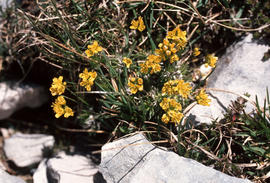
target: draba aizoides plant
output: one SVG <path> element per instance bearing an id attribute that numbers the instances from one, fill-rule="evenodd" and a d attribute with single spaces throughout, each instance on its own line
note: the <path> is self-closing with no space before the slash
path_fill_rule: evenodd
<path id="1" fill-rule="evenodd" d="M 99 113 L 104 115 L 99 115 L 101 118 L 105 116 L 112 119 L 121 120 L 135 124 L 136 127 L 147 128 L 144 123 L 146 121 L 153 121 L 158 123 L 163 122 L 164 126 L 169 123 L 178 126 L 184 117 L 183 110 L 189 104 L 194 101 L 201 105 L 209 106 L 211 101 L 206 94 L 205 89 L 191 84 L 191 82 L 184 80 L 179 70 L 182 67 L 181 58 L 194 58 L 201 54 L 200 49 L 196 47 L 191 51 L 186 51 L 192 48 L 188 44 L 186 32 L 180 29 L 180 26 L 176 26 L 173 30 L 169 31 L 161 43 L 159 43 L 157 49 L 146 57 L 145 61 L 137 61 L 128 56 L 122 56 L 122 58 L 117 60 L 110 59 L 105 53 L 97 41 L 93 41 L 92 45 L 88 45 L 84 53 L 87 58 L 91 58 L 99 54 L 99 60 L 100 64 L 96 63 L 94 67 L 84 68 L 82 72 L 78 74 L 78 84 L 87 90 L 82 94 L 100 94 L 97 100 L 101 107 Z M 51 89 L 52 95 L 61 95 L 52 106 L 57 118 L 63 115 L 66 117 L 73 116 L 73 111 L 66 106 L 66 102 L 61 94 L 63 95 L 66 85 L 61 75 L 58 79 L 54 77 Z M 141 16 L 136 20 L 132 20 L 130 28 L 133 31 L 139 31 L 143 33 L 145 25 Z M 211 54 L 207 54 L 205 58 L 205 67 L 215 67 L 218 58 Z M 121 130 L 128 134 L 129 130 Z"/>

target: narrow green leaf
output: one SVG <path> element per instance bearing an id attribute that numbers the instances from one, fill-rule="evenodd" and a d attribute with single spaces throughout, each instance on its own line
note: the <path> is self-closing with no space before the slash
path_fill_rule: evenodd
<path id="1" fill-rule="evenodd" d="M 242 15 L 244 10 L 244 9 L 243 5 L 238 11 L 235 17 L 235 18 L 239 19 L 237 18 L 241 18 Z"/>

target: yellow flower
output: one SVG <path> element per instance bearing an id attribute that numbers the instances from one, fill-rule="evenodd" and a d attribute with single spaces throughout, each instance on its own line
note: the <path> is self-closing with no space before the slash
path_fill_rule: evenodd
<path id="1" fill-rule="evenodd" d="M 194 56 L 196 56 L 200 55 L 201 51 L 200 53 L 199 48 L 195 47 L 193 53 Z"/>
<path id="2" fill-rule="evenodd" d="M 178 50 L 182 49 L 186 46 L 187 40 L 186 35 L 186 31 L 182 31 L 180 28 L 180 26 L 177 26 L 176 28 L 171 31 L 168 32 L 166 38 L 167 39 L 174 40 L 172 41 L 176 43 L 176 46 Z"/>
<path id="3" fill-rule="evenodd" d="M 134 83 L 136 80 L 136 78 L 134 77 L 130 77 L 130 81 Z"/>
<path id="4" fill-rule="evenodd" d="M 168 109 L 172 110 L 181 111 L 182 109 L 182 107 L 180 103 L 179 103 L 174 99 L 167 98 L 163 98 L 162 102 L 160 104 L 161 108 L 165 111 L 170 110 Z"/>
<path id="5" fill-rule="evenodd" d="M 162 102 L 160 104 L 161 108 L 167 113 L 163 114 L 163 115 L 161 120 L 165 123 L 167 124 L 168 122 L 179 123 L 183 117 L 183 115 L 180 111 L 182 110 L 182 107 L 180 103 L 179 103 L 174 99 L 167 98 L 163 98 Z"/>
<path id="6" fill-rule="evenodd" d="M 146 63 L 142 63 L 140 64 L 139 65 L 141 69 L 140 70 L 141 73 L 146 74 L 148 73 L 148 67 Z"/>
<path id="7" fill-rule="evenodd" d="M 145 26 L 143 20 L 141 16 L 140 17 L 139 15 L 138 20 L 132 20 L 130 28 L 131 29 L 137 30 L 138 29 L 141 33 L 145 28 Z"/>
<path id="8" fill-rule="evenodd" d="M 136 30 L 137 29 L 139 25 L 139 21 L 137 20 L 132 20 L 131 24 L 130 29 L 132 29 Z"/>
<path id="9" fill-rule="evenodd" d="M 73 116 L 74 114 L 71 108 L 66 105 L 66 101 L 64 97 L 62 96 L 58 96 L 55 101 L 52 105 L 51 108 L 52 106 L 54 113 L 55 111 L 55 117 L 58 118 L 62 116 L 63 114 L 65 118 L 68 118 L 69 116 Z"/>
<path id="10" fill-rule="evenodd" d="M 145 28 L 145 26 L 143 20 L 141 16 L 140 15 L 138 19 L 139 23 L 138 29 L 141 33 Z"/>
<path id="11" fill-rule="evenodd" d="M 162 122 L 164 122 L 166 124 L 170 121 L 170 117 L 166 114 L 163 114 L 162 119 L 161 118 Z"/>
<path id="12" fill-rule="evenodd" d="M 162 94 L 165 95 L 165 94 L 170 95 L 177 95 L 177 91 L 174 91 L 173 87 L 175 87 L 177 83 L 177 80 L 169 80 L 169 81 L 165 83 L 162 89 Z"/>
<path id="13" fill-rule="evenodd" d="M 178 80 L 178 83 L 176 87 L 177 87 L 178 92 L 183 98 L 187 98 L 190 94 L 192 88 L 189 83 L 185 83 L 184 80 Z"/>
<path id="14" fill-rule="evenodd" d="M 65 107 L 64 111 L 65 111 L 64 117 L 67 118 L 70 116 L 74 116 L 74 112 L 73 111 L 70 107 L 66 106 Z"/>
<path id="15" fill-rule="evenodd" d="M 74 114 L 71 108 L 66 105 L 66 101 L 64 97 L 61 95 L 62 96 L 58 96 L 55 100 L 55 101 L 52 105 L 53 110 L 55 114 L 55 117 L 58 118 L 62 116 L 63 114 L 65 118 L 68 118 L 69 116 L 73 116 Z"/>
<path id="16" fill-rule="evenodd" d="M 94 41 L 92 45 L 88 45 L 88 48 L 85 52 L 88 58 L 89 57 L 90 57 L 99 52 L 102 51 L 102 47 L 98 45 L 98 42 L 96 41 Z"/>
<path id="17" fill-rule="evenodd" d="M 58 95 L 62 95 L 60 94 L 64 93 L 66 86 L 66 82 L 63 82 L 63 76 L 59 76 L 59 78 L 53 78 L 53 82 L 50 88 L 50 91 L 52 95 L 53 96 Z"/>
<path id="18" fill-rule="evenodd" d="M 170 118 L 170 121 L 176 123 L 180 123 L 181 119 L 183 118 L 183 114 L 181 112 L 174 110 L 169 110 L 167 113 Z"/>
<path id="19" fill-rule="evenodd" d="M 60 105 L 65 105 L 66 103 L 66 101 L 64 97 L 62 96 L 58 96 L 55 101 L 55 103 L 59 104 Z"/>
<path id="20" fill-rule="evenodd" d="M 139 64 L 141 68 L 140 71 L 145 74 L 147 74 L 149 69 L 151 69 L 150 72 L 150 74 L 156 73 L 161 71 L 161 66 L 158 64 L 161 62 L 162 58 L 160 56 L 151 54 L 151 55 L 148 56 L 146 61 L 144 63 L 140 64 Z"/>
<path id="21" fill-rule="evenodd" d="M 170 63 L 172 63 L 179 60 L 179 59 L 178 55 L 174 54 L 175 55 L 171 56 L 170 61 Z"/>
<path id="22" fill-rule="evenodd" d="M 174 42 L 170 42 L 169 38 L 165 38 L 163 41 L 163 43 L 159 43 L 158 47 L 160 48 L 158 49 L 156 49 L 155 52 L 160 58 L 160 60 L 166 61 L 168 58 L 170 61 L 170 63 L 172 63 L 179 60 L 179 58 L 176 53 L 176 52 L 180 50 L 176 47 L 176 43 L 175 42 L 176 41 L 172 40 L 171 41 L 174 41 Z"/>
<path id="23" fill-rule="evenodd" d="M 162 102 L 159 104 L 161 108 L 165 111 L 167 111 L 168 110 L 170 106 L 169 107 L 170 101 L 170 99 L 168 98 L 163 98 Z"/>
<path id="24" fill-rule="evenodd" d="M 181 120 L 184 116 L 181 112 L 175 112 L 175 113 L 172 119 L 172 122 L 177 123 L 179 124 Z"/>
<path id="25" fill-rule="evenodd" d="M 132 60 L 130 58 L 125 57 L 124 56 L 123 61 L 126 65 L 128 69 L 132 63 Z"/>
<path id="26" fill-rule="evenodd" d="M 136 94 L 138 91 L 142 91 L 143 89 L 143 79 L 141 78 L 130 77 L 128 83 L 129 89 L 130 87 L 130 91 L 132 94 Z"/>
<path id="27" fill-rule="evenodd" d="M 182 109 L 182 107 L 180 103 L 176 102 L 176 100 L 172 99 L 170 101 L 170 106 L 174 108 L 174 110 L 181 111 Z"/>
<path id="28" fill-rule="evenodd" d="M 138 78 L 137 81 L 139 85 L 142 85 L 143 83 L 143 79 L 142 78 Z"/>
<path id="29" fill-rule="evenodd" d="M 192 88 L 189 83 L 185 83 L 184 80 L 169 80 L 169 81 L 165 83 L 162 89 L 162 94 L 165 95 L 180 95 L 184 98 L 187 98 L 190 94 Z"/>
<path id="30" fill-rule="evenodd" d="M 213 66 L 214 68 L 218 59 L 218 57 L 215 57 L 214 54 L 209 54 L 206 56 L 206 60 L 207 64 L 206 62 L 206 68 L 208 65 L 213 68 Z"/>
<path id="31" fill-rule="evenodd" d="M 52 108 L 53 106 L 53 110 L 55 113 L 55 117 L 58 118 L 64 114 L 64 109 L 61 107 L 63 106 L 56 103 L 53 103 Z"/>
<path id="32" fill-rule="evenodd" d="M 85 54 L 86 54 L 88 58 L 94 55 L 94 52 L 93 54 L 92 50 L 87 49 L 85 52 Z"/>
<path id="33" fill-rule="evenodd" d="M 208 106 L 210 106 L 211 99 L 209 99 L 207 94 L 206 94 L 204 89 L 202 89 L 202 91 L 201 89 L 198 95 L 199 96 L 196 96 L 197 103 L 201 105 Z"/>
<path id="34" fill-rule="evenodd" d="M 161 66 L 158 64 L 153 64 L 152 67 L 152 71 L 151 69 L 150 74 L 160 72 L 161 70 Z"/>
<path id="35" fill-rule="evenodd" d="M 161 61 L 161 57 L 160 56 L 151 54 L 151 56 L 150 54 L 147 58 L 148 62 L 153 63 L 160 63 Z"/>
<path id="36" fill-rule="evenodd" d="M 82 77 L 82 81 L 80 82 L 80 86 L 81 86 L 85 87 L 87 91 L 91 91 L 91 87 L 94 83 L 95 78 L 96 80 L 97 74 L 94 70 L 94 72 L 88 72 L 88 70 L 86 67 L 83 72 L 84 73 L 80 73 L 79 76 L 81 79 Z"/>

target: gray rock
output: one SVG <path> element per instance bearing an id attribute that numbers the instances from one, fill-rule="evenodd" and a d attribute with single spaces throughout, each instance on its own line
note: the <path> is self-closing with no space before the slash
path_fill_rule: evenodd
<path id="1" fill-rule="evenodd" d="M 47 172 L 48 182 L 61 183 L 72 183 L 76 182 L 81 183 L 93 183 L 96 175 L 98 172 L 97 164 L 96 166 L 90 159 L 80 155 L 72 155 L 74 156 L 63 154 L 65 153 L 61 153 L 56 157 L 48 160 L 47 165 Z"/>
<path id="2" fill-rule="evenodd" d="M 107 144 L 102 147 L 102 158 L 99 170 L 108 183 L 112 183 L 116 182 L 123 183 L 143 183 L 147 182 L 164 183 L 206 183 L 249 183 L 251 181 L 229 176 L 214 169 L 203 165 L 193 160 L 181 157 L 174 153 L 154 146 L 148 142 L 142 134 L 137 134 L 137 135 L 112 142 Z"/>
<path id="3" fill-rule="evenodd" d="M 0 0 L 0 6 L 3 12 L 4 10 L 5 12 L 6 8 L 11 7 L 13 0 Z M 0 14 L 1 16 L 1 12 L 0 10 Z"/>
<path id="4" fill-rule="evenodd" d="M 51 150 L 54 145 L 55 140 L 53 136 L 49 135 L 37 134 L 28 134 L 16 133 L 9 138 L 4 140 L 4 151 L 8 159 L 13 161 L 17 167 L 25 167 L 33 165 L 40 162 L 43 158 L 43 155 L 47 153 Z"/>
<path id="5" fill-rule="evenodd" d="M 45 160 L 41 161 L 38 167 L 33 176 L 33 182 L 36 183 L 48 183 L 47 174 L 47 164 L 46 166 L 47 159 L 43 159 Z"/>
<path id="6" fill-rule="evenodd" d="M 261 61 L 263 57 L 265 52 L 270 48 L 265 45 L 260 45 L 254 41 L 252 41 L 252 35 L 250 34 L 241 41 L 229 47 L 226 52 L 219 60 L 216 68 L 209 78 L 207 85 L 207 88 L 214 88 L 233 92 L 242 95 L 246 93 L 251 94 L 250 99 L 255 102 L 255 95 L 258 95 L 259 103 L 263 106 L 263 101 L 266 96 L 266 87 L 270 88 L 270 60 L 266 61 L 265 62 Z M 235 100 L 238 96 L 230 93 L 214 91 L 210 91 L 210 97 L 212 101 L 210 107 L 206 106 L 197 105 L 193 108 L 190 111 L 187 115 L 187 118 L 195 123 L 210 123 L 215 119 L 219 120 L 223 118 L 224 113 L 231 102 Z M 246 109 L 248 113 L 254 108 L 249 102 Z"/>
<path id="7" fill-rule="evenodd" d="M 25 85 L 21 84 L 19 85 L 13 84 L 10 82 L 4 82 L 0 83 L 0 120 L 7 118 L 12 115 L 13 112 L 24 107 L 32 107 L 30 108 L 38 107 L 45 103 L 47 101 L 48 97 L 43 87 L 36 85 Z"/>
<path id="8" fill-rule="evenodd" d="M 5 170 L 0 169 L 0 182 L 3 183 L 26 183 L 25 181 L 18 177 L 9 175 L 9 174 L 4 171 Z"/>

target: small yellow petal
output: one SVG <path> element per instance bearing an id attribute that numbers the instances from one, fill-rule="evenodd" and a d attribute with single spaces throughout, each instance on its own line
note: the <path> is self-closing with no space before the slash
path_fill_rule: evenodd
<path id="1" fill-rule="evenodd" d="M 139 22 L 140 21 L 132 20 L 131 24 L 130 29 L 135 29 L 136 30 L 138 28 Z"/>
<path id="2" fill-rule="evenodd" d="M 74 116 L 74 112 L 73 111 L 70 107 L 66 106 L 65 107 L 64 111 L 65 111 L 64 117 L 67 118 L 70 116 Z"/>
<path id="3" fill-rule="evenodd" d="M 193 53 L 194 57 L 195 56 L 201 55 L 200 54 L 199 48 L 195 47 Z"/>

